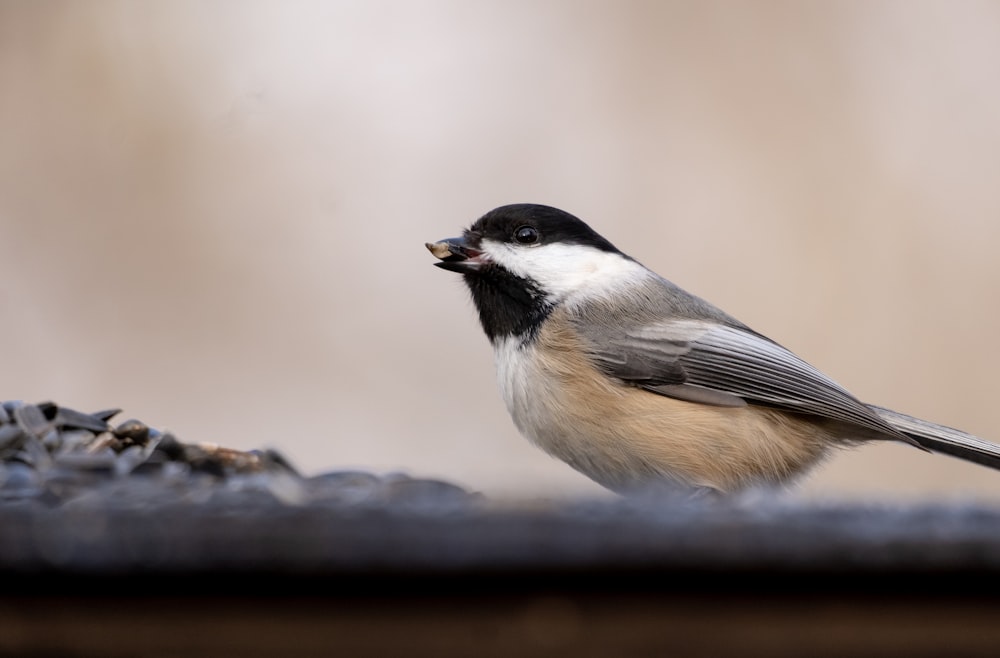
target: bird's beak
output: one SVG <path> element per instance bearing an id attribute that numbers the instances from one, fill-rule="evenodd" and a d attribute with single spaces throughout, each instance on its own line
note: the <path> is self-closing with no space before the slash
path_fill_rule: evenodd
<path id="1" fill-rule="evenodd" d="M 479 271 L 486 261 L 485 256 L 483 252 L 470 246 L 464 238 L 450 238 L 431 243 L 424 244 L 432 254 L 440 260 L 435 265 L 443 269 L 465 274 Z"/>

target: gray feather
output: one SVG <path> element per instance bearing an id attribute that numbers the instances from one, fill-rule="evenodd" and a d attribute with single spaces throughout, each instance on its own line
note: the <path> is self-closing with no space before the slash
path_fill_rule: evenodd
<path id="1" fill-rule="evenodd" d="M 715 406 L 732 407 L 742 407 L 748 404 L 742 397 L 721 391 L 691 384 L 662 384 L 660 385 L 642 385 L 643 389 L 664 396 L 682 400 Z"/>
<path id="2" fill-rule="evenodd" d="M 940 425 L 877 406 L 869 405 L 871 409 L 897 429 L 914 440 L 923 447 L 931 451 L 948 454 L 994 468 L 1000 468 L 1000 447 L 975 436 L 950 427 Z"/>
<path id="3" fill-rule="evenodd" d="M 634 299 L 616 300 L 613 316 L 608 316 L 609 306 L 602 303 L 580 305 L 576 310 L 575 328 L 588 343 L 595 363 L 607 374 L 655 393 L 708 404 L 731 406 L 735 399 L 844 422 L 892 438 L 912 443 L 911 439 L 821 372 L 778 344 L 756 333 L 700 299 L 689 295 L 679 304 L 677 298 L 679 289 L 669 284 L 660 291 L 655 283 Z M 666 307 L 650 303 L 650 297 L 670 298 L 669 312 L 657 317 L 651 316 L 647 309 Z M 706 389 L 716 394 L 704 394 Z"/>

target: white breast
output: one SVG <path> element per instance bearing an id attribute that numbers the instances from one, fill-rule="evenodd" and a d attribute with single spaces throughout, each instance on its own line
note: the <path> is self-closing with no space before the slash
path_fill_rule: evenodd
<path id="1" fill-rule="evenodd" d="M 500 340 L 494 345 L 498 382 L 501 395 L 518 430 L 535 445 L 609 488 L 623 490 L 636 483 L 657 479 L 676 479 L 660 464 L 651 462 L 628 441 L 622 440 L 618 432 L 626 427 L 617 416 L 624 412 L 619 397 L 624 388 L 600 383 L 592 369 L 584 363 L 580 349 L 562 349 L 562 342 L 549 330 L 551 325 L 545 328 L 536 341 L 526 344 L 515 338 Z M 605 416 L 604 410 L 613 412 Z"/>
<path id="2" fill-rule="evenodd" d="M 530 417 L 538 413 L 537 404 L 533 399 L 538 397 L 540 384 L 544 395 L 544 373 L 538 372 L 537 363 L 531 357 L 534 352 L 534 346 L 524 345 L 522 339 L 515 337 L 507 337 L 497 341 L 494 346 L 494 353 L 498 385 L 503 400 L 518 429 L 524 434 L 528 435 L 527 426 Z"/>

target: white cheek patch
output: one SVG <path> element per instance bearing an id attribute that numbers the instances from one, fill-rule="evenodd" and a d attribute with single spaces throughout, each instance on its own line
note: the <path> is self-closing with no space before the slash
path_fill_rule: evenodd
<path id="1" fill-rule="evenodd" d="M 651 272 L 641 265 L 619 254 L 600 250 L 586 245 L 557 243 L 534 246 L 519 245 L 484 240 L 481 246 L 491 260 L 518 276 L 534 280 L 553 302 L 560 302 L 576 296 L 606 295 L 634 285 L 652 276 Z"/>

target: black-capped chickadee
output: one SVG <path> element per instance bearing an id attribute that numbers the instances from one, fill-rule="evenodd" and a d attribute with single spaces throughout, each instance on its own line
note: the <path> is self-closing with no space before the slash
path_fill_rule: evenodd
<path id="1" fill-rule="evenodd" d="M 872 440 L 896 440 L 1000 469 L 1000 447 L 968 434 L 862 402 L 805 361 L 699 297 L 690 294 L 629 257 L 579 219 L 553 207 L 529 204 L 502 205 L 477 220 L 462 236 L 427 244 L 439 267 L 462 274 L 494 350 L 499 389 L 518 430 L 532 442 L 612 491 L 627 493 L 663 484 L 731 492 L 755 485 L 785 483 L 817 463 L 832 448 Z"/>

